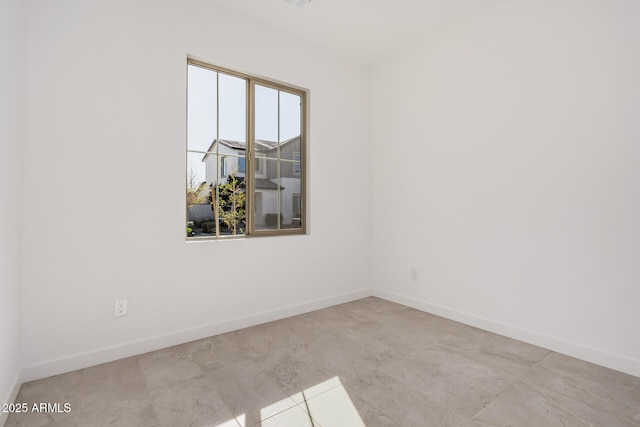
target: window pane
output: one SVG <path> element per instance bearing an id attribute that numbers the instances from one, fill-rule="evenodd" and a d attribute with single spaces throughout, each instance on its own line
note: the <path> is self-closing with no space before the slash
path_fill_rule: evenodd
<path id="1" fill-rule="evenodd" d="M 220 128 L 218 150 L 220 157 L 220 175 L 217 187 L 217 195 L 214 203 L 217 208 L 220 236 L 244 234 L 246 229 L 246 188 L 244 178 L 244 158 L 246 146 L 247 113 L 246 109 L 247 83 L 245 79 L 240 78 L 219 72 L 219 124 Z M 242 165 L 242 174 L 240 171 Z"/>
<path id="2" fill-rule="evenodd" d="M 284 229 L 301 227 L 301 201 L 300 197 L 301 191 L 301 179 L 292 177 L 284 177 L 284 174 L 280 181 L 281 193 L 282 219 L 281 228 Z M 281 168 L 287 163 L 285 162 L 281 162 Z M 287 166 L 291 166 L 290 162 Z"/>
<path id="3" fill-rule="evenodd" d="M 280 100 L 280 143 L 289 139 L 300 135 L 301 117 L 301 100 L 300 96 L 281 91 L 279 92 Z"/>
<path id="4" fill-rule="evenodd" d="M 235 141 L 240 143 L 238 148 L 246 148 L 246 91 L 247 89 L 246 80 L 225 74 L 219 72 L 219 125 L 220 129 L 219 138 L 223 140 Z"/>
<path id="5" fill-rule="evenodd" d="M 302 209 L 300 193 L 292 193 L 292 223 L 291 228 L 301 228 Z"/>
<path id="6" fill-rule="evenodd" d="M 261 159 L 263 166 L 263 170 L 264 174 L 260 175 L 256 172 L 254 176 L 255 189 L 254 206 L 254 218 L 256 230 L 274 230 L 278 228 L 279 200 L 277 169 L 277 160 Z"/>
<path id="7" fill-rule="evenodd" d="M 278 129 L 278 91 L 261 85 L 255 85 L 255 133 L 256 141 L 255 145 L 256 153 L 256 157 L 266 157 L 277 158 Z"/>
<path id="8" fill-rule="evenodd" d="M 187 152 L 187 168 L 188 186 L 191 182 L 193 185 L 198 185 L 202 182 L 206 181 L 206 166 L 203 160 L 206 155 L 201 153 L 197 153 Z"/>
<path id="9" fill-rule="evenodd" d="M 300 131 L 301 127 L 301 100 L 300 96 L 291 94 L 286 92 L 280 91 L 280 159 L 294 160 L 294 153 L 300 153 L 301 149 Z"/>
<path id="10" fill-rule="evenodd" d="M 188 237 L 201 237 L 215 235 L 215 228 L 212 235 L 209 231 L 203 230 L 203 225 L 214 220 L 214 212 L 210 203 L 211 199 L 210 193 L 211 187 L 206 180 L 206 166 L 203 160 L 203 154 L 199 153 L 188 153 L 187 160 L 186 199 L 187 207 L 187 218 L 186 231 Z"/>
<path id="11" fill-rule="evenodd" d="M 217 92 L 216 85 L 217 73 L 213 71 L 200 67 L 189 65 L 188 70 L 188 149 L 198 151 L 207 151 L 212 144 L 217 134 Z"/>
<path id="12" fill-rule="evenodd" d="M 220 235 L 243 235 L 246 231 L 246 188 L 244 178 L 231 175 L 219 183 L 217 193 L 214 197 L 215 201 L 214 203 L 217 207 L 220 227 Z"/>

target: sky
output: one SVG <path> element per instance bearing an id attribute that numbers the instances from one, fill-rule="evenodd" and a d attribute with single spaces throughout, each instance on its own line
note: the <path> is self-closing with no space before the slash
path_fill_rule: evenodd
<path id="1" fill-rule="evenodd" d="M 193 65 L 188 65 L 188 118 L 187 141 L 188 150 L 207 151 L 219 134 L 219 138 L 246 142 L 246 100 L 247 82 L 240 78 Z M 255 122 L 256 138 L 273 141 L 284 141 L 300 134 L 300 96 L 256 84 L 255 99 L 256 113 Z M 204 181 L 204 164 L 201 160 L 205 155 L 198 153 L 188 153 L 188 169 L 196 172 L 199 181 Z M 278 100 L 280 115 L 278 119 Z"/>

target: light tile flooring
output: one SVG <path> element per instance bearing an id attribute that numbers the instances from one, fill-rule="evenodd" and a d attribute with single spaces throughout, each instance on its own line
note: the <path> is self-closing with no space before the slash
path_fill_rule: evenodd
<path id="1" fill-rule="evenodd" d="M 10 416 L 6 426 L 136 426 L 212 426 L 236 427 L 241 426 L 343 427 L 356 426 L 488 426 L 640 426 L 640 379 L 373 297 L 322 310 L 24 384 L 16 402 L 70 403 L 70 413 L 30 413 Z"/>

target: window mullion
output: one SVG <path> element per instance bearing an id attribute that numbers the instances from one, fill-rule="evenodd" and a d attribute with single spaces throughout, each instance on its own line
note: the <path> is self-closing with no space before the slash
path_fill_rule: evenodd
<path id="1" fill-rule="evenodd" d="M 215 194 L 214 204 L 213 204 L 216 233 L 216 238 L 220 238 L 219 197 L 219 188 L 221 179 L 220 174 L 222 165 L 220 159 L 219 151 L 220 121 L 220 105 L 219 101 L 220 97 L 219 92 L 219 71 L 216 74 L 216 161 L 217 169 L 216 173 Z"/>
<path id="2" fill-rule="evenodd" d="M 277 153 L 276 160 L 277 168 L 276 166 L 277 174 L 277 231 L 281 230 L 281 214 L 282 205 L 281 182 L 281 178 L 280 159 L 281 155 L 280 150 L 280 110 L 280 91 L 278 91 L 277 116 Z"/>
<path id="3" fill-rule="evenodd" d="M 245 177 L 246 183 L 246 212 L 245 216 L 247 232 L 249 235 L 255 233 L 255 209 L 254 205 L 255 197 L 255 170 L 254 166 L 255 158 L 255 83 L 252 79 L 248 79 L 248 87 L 249 85 L 247 108 L 248 108 L 247 125 L 247 152 L 246 150 L 247 161 Z"/>

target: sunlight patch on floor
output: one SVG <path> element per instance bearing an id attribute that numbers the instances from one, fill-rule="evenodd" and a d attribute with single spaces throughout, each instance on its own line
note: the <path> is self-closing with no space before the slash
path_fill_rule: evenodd
<path id="1" fill-rule="evenodd" d="M 276 402 L 261 409 L 260 417 L 261 421 L 260 426 L 265 427 L 287 426 L 296 427 L 316 427 L 320 425 L 338 425 L 346 427 L 361 427 L 365 426 L 356 408 L 339 378 L 337 376 L 312 386 L 293 395 L 289 398 Z M 246 414 L 242 414 L 237 417 L 215 427 L 230 427 L 235 426 L 248 427 L 246 423 Z"/>

